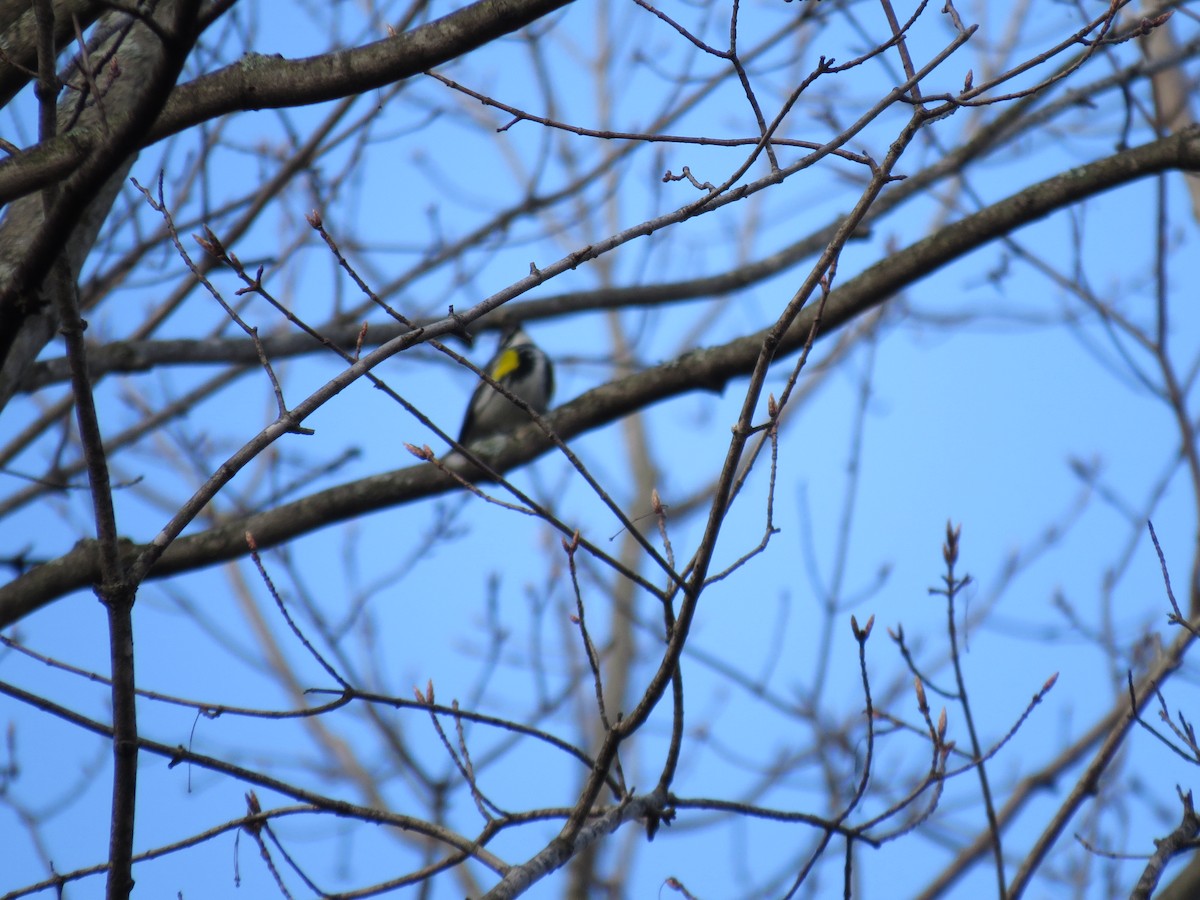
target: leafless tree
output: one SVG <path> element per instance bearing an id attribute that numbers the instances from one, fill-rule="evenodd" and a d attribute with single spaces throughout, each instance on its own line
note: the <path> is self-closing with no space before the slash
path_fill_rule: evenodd
<path id="1" fill-rule="evenodd" d="M 1030 887 L 1079 897 L 1194 893 L 1195 670 L 1188 655 L 1200 624 L 1200 471 L 1195 394 L 1200 355 L 1194 297 L 1200 192 L 1200 129 L 1194 123 L 1200 4 L 1146 2 L 973 4 L 840 0 L 687 3 L 484 0 L 465 6 L 298 0 L 0 0 L 0 201 L 0 552 L 10 577 L 0 588 L 0 693 L 8 737 L 0 772 L 5 897 L 108 889 L 210 895 L 229 882 L 288 896 L 519 896 L 537 884 L 564 896 L 1023 895 Z M 1102 396 L 1104 422 L 1128 434 L 1154 419 L 1127 472 L 1106 470 L 1102 446 L 1031 484 L 1065 484 L 1072 498 L 1038 523 L 973 520 L 933 499 L 1006 489 L 999 457 L 1053 442 L 1068 426 L 1021 430 L 1025 391 L 1082 408 Z M 1007 364 L 985 373 L 1012 407 L 960 401 L 974 360 L 945 366 L 925 403 L 946 423 L 941 447 L 908 425 L 918 451 L 879 446 L 869 435 L 889 383 L 884 357 L 913 337 L 938 342 L 980 333 Z M 506 436 L 458 447 L 458 423 L 497 333 L 522 322 L 555 362 L 560 402 Z M 1085 384 L 1061 355 L 1034 389 L 1035 342 L 1046 337 L 1089 356 L 1098 375 Z M 975 568 L 1002 533 L 1022 538 L 994 575 Z"/>

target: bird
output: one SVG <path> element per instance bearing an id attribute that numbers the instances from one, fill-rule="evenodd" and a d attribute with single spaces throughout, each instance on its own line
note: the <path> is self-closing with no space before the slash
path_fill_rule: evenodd
<path id="1" fill-rule="evenodd" d="M 483 371 L 540 415 L 548 409 L 554 388 L 553 366 L 547 354 L 533 342 L 520 325 L 507 327 L 502 333 L 496 353 Z M 465 446 L 509 431 L 531 420 L 529 414 L 506 397 L 485 380 L 481 379 L 468 403 L 457 444 Z"/>

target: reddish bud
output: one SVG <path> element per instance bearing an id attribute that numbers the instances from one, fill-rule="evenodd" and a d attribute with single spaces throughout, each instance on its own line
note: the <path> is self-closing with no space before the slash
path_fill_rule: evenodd
<path id="1" fill-rule="evenodd" d="M 943 552 L 944 560 L 949 566 L 953 566 L 957 562 L 959 550 L 959 542 L 961 534 L 961 523 L 956 527 L 948 520 L 946 528 L 946 541 L 943 546 Z"/>

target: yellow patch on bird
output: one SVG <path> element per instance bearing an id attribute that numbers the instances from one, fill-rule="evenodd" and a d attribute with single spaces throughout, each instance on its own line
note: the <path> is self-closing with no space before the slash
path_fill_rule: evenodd
<path id="1" fill-rule="evenodd" d="M 520 358 L 519 354 L 516 350 L 509 348 L 500 354 L 490 374 L 493 380 L 499 381 L 519 368 L 520 364 Z"/>

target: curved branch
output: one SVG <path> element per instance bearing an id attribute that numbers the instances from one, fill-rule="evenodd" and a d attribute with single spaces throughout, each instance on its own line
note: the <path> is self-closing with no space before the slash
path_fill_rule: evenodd
<path id="1" fill-rule="evenodd" d="M 479 0 L 467 7 L 405 33 L 351 49 L 296 60 L 250 53 L 234 64 L 175 88 L 154 124 L 142 134 L 144 146 L 218 116 L 241 111 L 302 106 L 357 95 L 402 80 L 449 61 L 564 7 L 572 0 Z M 7 203 L 57 180 L 74 170 L 103 136 L 103 130 L 97 127 L 76 132 L 35 147 L 0 164 L 0 204 Z"/>
<path id="2" fill-rule="evenodd" d="M 984 244 L 1065 207 L 1131 181 L 1172 170 L 1200 170 L 1200 126 L 1062 173 L 956 222 L 867 269 L 830 293 L 822 318 L 822 336 L 885 301 L 913 282 Z M 457 489 L 457 482 L 434 467 L 423 465 L 376 475 L 322 491 L 309 497 L 177 539 L 162 555 L 149 575 L 162 577 L 238 558 L 246 553 L 245 532 L 252 532 L 259 547 L 268 547 L 339 521 Z M 690 352 L 675 360 L 595 388 L 544 417 L 560 436 L 569 439 L 660 401 L 699 389 L 720 391 L 730 379 L 748 374 L 755 364 L 766 332 L 761 331 L 709 349 Z M 0 629 L 57 598 L 90 585 L 100 576 L 95 542 L 81 541 L 70 552 L 21 576 L 0 589 Z M 524 427 L 485 461 L 498 473 L 529 462 L 551 449 L 550 441 L 533 425 Z M 801 349 L 809 333 L 816 310 L 803 311 L 780 342 L 777 359 Z M 122 549 L 127 564 L 142 550 L 130 540 Z"/>
<path id="3" fill-rule="evenodd" d="M 523 301 L 519 311 L 496 310 L 475 333 L 490 329 L 498 331 L 515 322 L 530 322 L 571 313 L 636 307 L 645 308 L 725 295 L 763 281 L 820 252 L 836 230 L 836 220 L 768 256 L 751 263 L 743 263 L 727 271 L 681 281 L 582 290 Z M 964 143 L 948 151 L 941 159 L 891 187 L 872 208 L 865 220 L 867 226 L 915 196 L 922 196 L 943 179 L 958 175 L 968 162 L 983 158 L 1032 126 L 1043 125 L 1063 110 L 1076 108 L 1083 101 L 1126 84 L 1137 74 L 1154 75 L 1200 55 L 1200 40 L 1193 40 L 1151 67 L 1127 67 L 1086 87 L 1067 92 L 1057 101 L 1031 113 L 1029 100 L 1012 104 Z M 205 363 L 257 364 L 259 355 L 252 342 L 242 338 L 217 339 L 119 340 L 89 349 L 89 367 L 94 374 L 139 372 L 166 365 Z M 53 357 L 32 363 L 16 390 L 30 392 L 67 380 L 69 373 L 65 357 Z M 292 332 L 262 336 L 263 348 L 272 359 L 299 356 L 315 349 L 311 336 Z M 318 330 L 337 346 L 352 347 L 360 340 L 362 320 L 324 323 Z M 405 325 L 386 321 L 372 324 L 361 346 L 374 347 L 390 341 L 408 329 Z"/>

